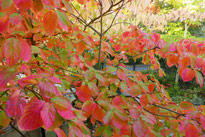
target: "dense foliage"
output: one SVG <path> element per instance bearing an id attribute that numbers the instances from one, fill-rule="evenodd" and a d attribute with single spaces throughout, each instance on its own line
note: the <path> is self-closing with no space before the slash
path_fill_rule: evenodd
<path id="1" fill-rule="evenodd" d="M 127 69 L 125 64 L 131 59 L 135 60 L 142 57 L 142 64 L 151 64 L 152 70 L 157 70 L 160 77 L 166 75 L 160 65 L 158 58 L 166 58 L 168 67 L 176 66 L 184 83 L 195 79 L 196 83 L 202 88 L 204 83 L 205 67 L 205 62 L 204 58 L 205 50 L 205 44 L 201 42 L 187 39 L 183 39 L 178 42 L 170 44 L 161 39 L 159 34 L 153 33 L 148 34 L 142 31 L 137 27 L 131 25 L 127 31 L 120 34 L 110 36 L 106 36 L 106 32 L 112 27 L 116 16 L 124 5 L 133 1 L 128 0 L 110 1 L 107 10 L 103 1 L 85 0 L 69 1 L 71 0 L 0 0 L 0 101 L 0 124 L 3 129 L 9 125 L 16 130 L 16 123 L 20 131 L 30 131 L 41 127 L 49 131 L 55 131 L 58 137 L 109 136 L 117 137 L 120 136 L 154 137 L 167 136 L 181 136 L 194 137 L 203 136 L 205 129 L 205 105 L 195 106 L 191 102 L 183 101 L 178 105 L 172 101 L 164 86 L 158 81 L 154 75 L 144 74 L 140 72 L 131 71 Z M 85 20 L 78 11 L 76 7 L 83 10 L 83 8 L 97 8 L 99 13 L 89 20 Z M 113 20 L 107 29 L 103 28 L 103 18 L 108 14 L 114 14 Z M 59 127 L 63 124 L 68 124 L 68 135 Z M 93 28 L 92 23 L 99 22 L 100 26 L 100 30 Z M 78 27 L 75 22 L 77 19 L 85 28 Z M 95 34 L 86 31 L 87 26 Z"/>

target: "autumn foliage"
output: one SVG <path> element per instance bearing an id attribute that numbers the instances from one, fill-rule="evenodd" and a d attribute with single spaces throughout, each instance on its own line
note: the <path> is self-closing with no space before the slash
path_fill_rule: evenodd
<path id="1" fill-rule="evenodd" d="M 204 135 L 205 127 L 205 105 L 195 106 L 189 102 L 184 101 L 178 105 L 173 102 L 166 91 L 164 86 L 153 76 L 136 71 L 132 71 L 127 69 L 125 64 L 131 59 L 142 58 L 142 64 L 151 64 L 152 69 L 158 71 L 161 77 L 166 75 L 160 65 L 158 58 L 165 58 L 169 67 L 175 66 L 179 68 L 178 72 L 184 82 L 190 81 L 194 79 L 202 88 L 204 83 L 205 67 L 205 62 L 204 58 L 205 50 L 205 44 L 197 41 L 185 39 L 175 43 L 170 44 L 161 39 L 159 34 L 152 33 L 148 34 L 142 31 L 137 27 L 131 25 L 128 31 L 108 37 L 101 32 L 98 38 L 90 32 L 85 31 L 78 25 L 70 21 L 76 16 L 72 16 L 73 12 L 72 1 L 68 0 L 0 0 L 0 124 L 2 128 L 17 124 L 20 131 L 27 131 L 34 130 L 41 127 L 49 131 L 55 131 L 58 137 L 93 136 L 111 136 L 115 137 L 122 136 L 151 137 L 170 136 L 177 136 L 196 137 Z M 77 0 L 83 9 L 90 1 L 99 8 L 104 4 L 90 0 Z M 59 127 L 64 123 L 68 124 L 68 135 Z M 121 0 L 119 4 L 124 3 L 126 0 Z"/>

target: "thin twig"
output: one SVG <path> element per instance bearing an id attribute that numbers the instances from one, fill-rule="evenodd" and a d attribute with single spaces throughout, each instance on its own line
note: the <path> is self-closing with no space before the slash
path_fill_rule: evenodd
<path id="1" fill-rule="evenodd" d="M 7 90 L 3 92 L 0 96 L 0 98 L 4 96 L 9 90 Z"/>
<path id="2" fill-rule="evenodd" d="M 36 93 L 34 90 L 27 87 L 24 87 L 24 89 L 26 89 L 32 92 L 39 100 L 43 99 L 40 94 Z"/>
<path id="3" fill-rule="evenodd" d="M 129 59 L 133 59 L 133 58 L 143 54 L 147 52 L 155 49 L 159 49 L 159 47 L 155 47 L 144 51 L 140 53 L 135 55 L 136 56 L 132 56 L 124 60 L 120 61 L 119 62 L 116 66 L 115 64 L 115 67 L 119 66 L 120 64 L 125 62 L 129 60 Z"/>
<path id="4" fill-rule="evenodd" d="M 13 125 L 10 123 L 11 128 L 12 128 L 19 133 L 22 137 L 26 137 L 22 132 Z"/>
<path id="5" fill-rule="evenodd" d="M 101 31 L 100 32 L 100 42 L 99 47 L 98 60 L 98 70 L 100 70 L 100 61 L 101 55 L 102 41 L 103 27 L 103 18 L 102 13 L 103 15 L 102 11 L 103 13 L 103 7 L 101 2 L 100 4 L 100 16 L 101 14 L 100 27 Z"/>
<path id="6" fill-rule="evenodd" d="M 84 29 L 85 31 L 86 29 L 86 28 L 97 20 L 101 18 L 101 16 L 104 16 L 109 13 L 112 9 L 113 8 L 125 0 L 120 0 L 120 1 L 114 4 L 111 4 L 107 11 L 106 11 L 100 15 L 93 19 L 88 23 L 87 24 Z"/>
<path id="7" fill-rule="evenodd" d="M 112 27 L 114 22 L 116 18 L 119 13 L 119 11 L 122 9 L 124 2 L 123 0 L 122 4 L 117 12 L 114 17 L 109 27 L 104 31 L 102 35 L 106 35 L 104 34 Z"/>

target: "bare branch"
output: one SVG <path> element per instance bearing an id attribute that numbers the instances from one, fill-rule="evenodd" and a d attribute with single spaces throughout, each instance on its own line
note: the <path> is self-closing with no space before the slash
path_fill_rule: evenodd
<path id="1" fill-rule="evenodd" d="M 132 56 L 124 60 L 120 61 L 119 62 L 116 66 L 115 64 L 115 67 L 119 66 L 120 64 L 125 62 L 129 60 L 129 59 L 133 59 L 133 58 L 143 54 L 147 52 L 155 49 L 159 49 L 159 47 L 155 47 L 144 51 L 140 53 L 135 55 L 136 56 Z"/>
<path id="2" fill-rule="evenodd" d="M 103 15 L 100 15 L 93 19 L 85 26 L 84 30 L 86 30 L 86 28 L 97 20 L 101 18 L 101 16 L 105 16 L 107 14 L 116 6 L 125 1 L 126 0 L 120 0 L 120 1 L 116 3 L 111 5 L 108 9 L 108 10 L 103 13 L 101 14 Z"/>
<path id="3" fill-rule="evenodd" d="M 112 26 L 116 18 L 119 13 L 119 11 L 122 9 L 124 2 L 123 0 L 122 4 L 117 12 L 114 17 L 109 27 L 104 31 L 102 35 L 106 35 L 105 34 Z"/>
<path id="4" fill-rule="evenodd" d="M 11 128 L 12 128 L 19 133 L 22 137 L 26 137 L 22 132 L 13 125 L 10 123 Z"/>

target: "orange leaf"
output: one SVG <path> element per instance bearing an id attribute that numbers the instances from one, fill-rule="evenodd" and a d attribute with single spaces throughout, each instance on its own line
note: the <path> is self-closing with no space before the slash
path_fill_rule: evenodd
<path id="1" fill-rule="evenodd" d="M 92 99 L 91 92 L 88 86 L 86 85 L 81 85 L 81 86 L 77 88 L 76 93 L 80 101 L 84 102 L 88 100 L 91 100 Z"/>
<path id="2" fill-rule="evenodd" d="M 58 17 L 56 13 L 57 12 L 50 10 L 52 11 L 49 11 L 45 14 L 43 18 L 43 22 L 44 28 L 47 34 L 48 33 L 49 35 L 53 35 L 56 30 L 58 23 Z"/>
<path id="3" fill-rule="evenodd" d="M 169 55 L 167 58 L 167 64 L 169 67 L 173 67 L 171 66 L 176 65 L 176 67 L 179 60 L 178 56 L 174 55 Z"/>
<path id="4" fill-rule="evenodd" d="M 83 5 L 84 3 L 85 5 L 85 0 L 77 0 L 77 2 Z"/>
<path id="5" fill-rule="evenodd" d="M 82 54 L 86 48 L 85 44 L 81 41 L 81 42 L 75 44 L 76 50 L 77 55 L 78 54 Z"/>
<path id="6" fill-rule="evenodd" d="M 181 59 L 179 64 L 181 68 L 184 68 L 190 64 L 190 58 L 188 57 L 184 57 L 182 60 Z"/>
<path id="7" fill-rule="evenodd" d="M 103 122 L 104 114 L 105 116 L 104 112 L 100 106 L 96 105 L 95 110 L 93 112 L 93 117 L 97 120 Z"/>
<path id="8" fill-rule="evenodd" d="M 42 10 L 43 8 L 43 4 L 41 0 L 34 0 L 33 3 L 33 8 L 35 12 L 38 12 Z"/>
<path id="9" fill-rule="evenodd" d="M 140 104 L 144 107 L 148 105 L 149 103 L 148 99 L 146 94 L 143 94 L 140 98 Z"/>
<path id="10" fill-rule="evenodd" d="M 18 8 L 23 9 L 28 9 L 32 7 L 33 1 L 34 0 L 14 0 L 14 1 Z"/>
<path id="11" fill-rule="evenodd" d="M 135 85 L 131 87 L 129 91 L 129 94 L 134 97 L 139 96 L 141 93 L 141 88 L 137 85 Z"/>
<path id="12" fill-rule="evenodd" d="M 153 83 L 148 86 L 150 94 L 151 93 L 152 93 L 155 87 L 155 84 Z"/>

